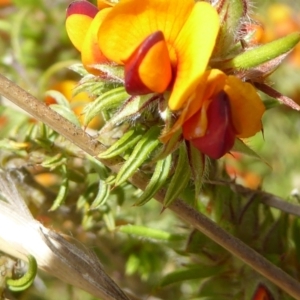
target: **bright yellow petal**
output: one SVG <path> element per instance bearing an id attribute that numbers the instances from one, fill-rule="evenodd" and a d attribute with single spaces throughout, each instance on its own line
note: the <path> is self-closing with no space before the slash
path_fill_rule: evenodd
<path id="1" fill-rule="evenodd" d="M 226 84 L 224 88 L 225 92 L 229 97 L 231 108 L 233 125 L 238 133 L 237 136 L 241 138 L 245 138 L 250 137 L 254 135 L 262 129 L 261 120 L 263 114 L 265 110 L 264 106 L 254 87 L 249 83 L 242 82 L 241 80 L 234 76 L 228 76 Z"/>
<path id="2" fill-rule="evenodd" d="M 81 52 L 82 46 L 83 41 L 86 35 L 91 24 L 93 19 L 98 12 L 97 7 L 86 1 L 75 1 L 69 5 L 67 11 L 66 26 L 66 30 L 71 41 L 76 48 Z"/>
<path id="3" fill-rule="evenodd" d="M 173 89 L 169 102 L 169 106 L 171 110 L 180 110 L 198 86 L 205 71 L 216 41 L 220 26 L 218 13 L 209 3 L 203 2 L 196 2 L 190 15 L 183 27 L 174 45 L 177 52 L 178 63 L 177 66 L 177 72 Z"/>
<path id="4" fill-rule="evenodd" d="M 171 54 L 171 58 L 176 64 L 176 58 L 175 51 L 173 47 L 175 40 L 191 12 L 194 5 L 194 0 L 174 0 L 170 1 L 162 0 L 145 0 L 141 1 L 131 0 L 123 0 L 114 6 L 99 30 L 99 44 L 102 51 L 107 58 L 120 64 L 124 63 L 143 42 L 149 36 L 155 32 L 162 31 L 169 48 Z M 189 45 L 186 42 L 185 46 Z M 201 35 L 196 37 L 201 37 Z"/>
<path id="5" fill-rule="evenodd" d="M 97 13 L 97 14 L 92 21 L 90 25 L 83 41 L 82 42 L 82 47 L 81 51 L 82 55 L 82 63 L 87 69 L 93 73 L 95 73 L 95 69 L 92 68 L 91 65 L 96 64 L 103 63 L 108 61 L 100 50 L 98 42 L 98 31 L 101 24 L 109 12 L 111 8 L 106 8 Z"/>
<path id="6" fill-rule="evenodd" d="M 97 6 L 100 11 L 101 9 L 110 7 L 116 4 L 116 2 L 107 0 L 97 0 Z"/>

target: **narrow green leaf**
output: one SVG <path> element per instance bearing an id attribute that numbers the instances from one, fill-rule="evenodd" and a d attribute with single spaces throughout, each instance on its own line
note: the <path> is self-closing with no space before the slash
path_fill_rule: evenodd
<path id="1" fill-rule="evenodd" d="M 207 162 L 205 156 L 197 149 L 190 143 L 188 149 L 189 161 L 191 168 L 192 174 L 194 179 L 195 191 L 195 199 L 197 199 L 200 193 L 202 186 L 204 177 L 205 177 L 207 170 Z"/>
<path id="2" fill-rule="evenodd" d="M 147 160 L 152 152 L 159 144 L 158 135 L 159 137 L 160 129 L 157 127 L 152 127 L 146 132 L 142 138 L 137 144 L 127 161 L 124 163 L 116 177 L 115 185 L 119 185 L 126 181 L 130 177 L 135 173 L 138 168 L 142 165 L 145 160 Z"/>
<path id="3" fill-rule="evenodd" d="M 110 158 L 121 154 L 135 145 L 136 145 L 138 141 L 142 138 L 142 134 L 134 129 L 130 129 L 132 130 L 127 131 L 122 137 L 109 148 L 105 151 L 101 153 L 98 157 L 103 158 Z"/>
<path id="4" fill-rule="evenodd" d="M 149 201 L 155 194 L 165 183 L 167 180 L 168 176 L 170 172 L 172 160 L 172 155 L 170 154 L 164 159 L 157 162 L 156 165 L 154 172 L 145 190 L 134 205 L 139 206 L 143 205 Z"/>
<path id="5" fill-rule="evenodd" d="M 229 61 L 224 63 L 223 69 L 229 68 L 240 69 L 248 69 L 256 67 L 277 57 L 291 50 L 300 40 L 300 32 L 290 33 L 289 35 L 279 39 L 255 48 L 248 50 L 241 54 L 235 57 Z"/>
<path id="6" fill-rule="evenodd" d="M 58 192 L 57 196 L 52 205 L 49 211 L 53 211 L 60 207 L 64 202 L 67 196 L 67 195 L 69 188 L 69 180 L 66 167 L 65 165 L 62 165 L 61 169 L 63 178 Z"/>
<path id="7" fill-rule="evenodd" d="M 68 120 L 72 123 L 78 127 L 81 127 L 81 125 L 77 117 L 73 111 L 69 108 L 68 107 L 57 104 L 53 104 L 49 106 L 51 107 L 50 108 L 55 111 L 63 117 Z"/>
<path id="8" fill-rule="evenodd" d="M 116 124 L 120 123 L 129 118 L 133 118 L 138 116 L 147 108 L 149 104 L 154 102 L 154 100 L 158 100 L 160 98 L 155 94 L 146 94 L 148 95 L 138 96 L 133 96 L 127 101 L 126 102 L 120 110 L 120 111 L 115 114 L 112 118 L 110 122 L 110 123 L 115 124 Z"/>
<path id="9" fill-rule="evenodd" d="M 118 228 L 120 232 L 135 235 L 140 237 L 166 241 L 173 241 L 180 240 L 184 239 L 184 237 L 180 235 L 176 234 L 172 234 L 168 232 L 161 230 L 147 227 L 143 226 L 133 225 L 125 225 L 118 227 Z"/>
<path id="10" fill-rule="evenodd" d="M 52 169 L 60 165 L 65 162 L 65 159 L 61 152 L 51 157 L 46 159 L 42 162 L 41 166 L 45 168 L 50 168 Z"/>
<path id="11" fill-rule="evenodd" d="M 188 157 L 185 143 L 182 143 L 179 149 L 179 155 L 177 164 L 174 175 L 173 174 L 172 179 L 168 188 L 166 194 L 163 205 L 166 207 L 172 203 L 176 198 L 186 187 L 191 177 L 191 172 L 188 161 Z"/>
<path id="12" fill-rule="evenodd" d="M 100 180 L 99 183 L 98 188 L 98 192 L 95 198 L 90 207 L 90 210 L 95 210 L 97 209 L 105 203 L 110 194 L 110 186 L 105 183 L 104 181 Z"/>
<path id="13" fill-rule="evenodd" d="M 162 146 L 162 148 L 159 152 L 154 158 L 153 161 L 158 161 L 165 158 L 170 154 L 177 150 L 182 140 L 182 134 L 181 130 L 177 130 L 168 142 Z"/>
<path id="14" fill-rule="evenodd" d="M 61 93 L 55 90 L 48 90 L 45 94 L 45 95 L 50 97 L 54 99 L 57 103 L 57 104 L 68 108 L 71 109 L 70 104 L 66 97 Z"/>
<path id="15" fill-rule="evenodd" d="M 98 115 L 104 110 L 115 108 L 120 106 L 124 101 L 130 97 L 130 95 L 126 92 L 124 87 L 118 87 L 102 94 L 98 97 L 92 102 L 88 105 L 85 108 L 83 112 L 85 113 L 84 125 L 87 125 L 94 117 Z"/>
<path id="16" fill-rule="evenodd" d="M 89 74 L 82 64 L 80 63 L 76 63 L 78 64 L 74 64 L 70 66 L 69 65 L 69 69 L 75 72 L 81 76 L 83 77 Z"/>
<path id="17" fill-rule="evenodd" d="M 6 283 L 11 291 L 18 292 L 26 290 L 26 289 L 32 285 L 36 276 L 38 267 L 37 264 L 36 260 L 33 255 L 29 255 L 27 256 L 28 262 L 28 269 L 27 271 L 21 278 L 17 279 L 12 279 L 10 278 L 6 280 Z"/>
<path id="18" fill-rule="evenodd" d="M 185 280 L 198 279 L 210 277 L 222 272 L 223 268 L 219 266 L 203 266 L 199 267 L 193 267 L 189 269 L 180 269 L 166 275 L 162 280 L 160 284 L 161 287 L 171 284 L 180 282 Z"/>
<path id="19" fill-rule="evenodd" d="M 93 168 L 97 173 L 100 179 L 102 180 L 106 180 L 108 176 L 108 170 L 106 166 L 105 166 L 98 160 L 96 158 L 89 155 L 87 155 L 87 157 L 91 164 Z"/>

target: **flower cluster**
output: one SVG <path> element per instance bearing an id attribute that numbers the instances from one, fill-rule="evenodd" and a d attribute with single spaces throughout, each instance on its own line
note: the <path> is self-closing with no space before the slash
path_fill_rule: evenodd
<path id="1" fill-rule="evenodd" d="M 248 138 L 262 130 L 261 120 L 265 108 L 254 86 L 249 82 L 245 72 L 239 72 L 219 62 L 230 60 L 234 55 L 244 52 L 241 41 L 247 38 L 248 32 L 243 32 L 248 7 L 246 1 L 236 1 L 240 5 L 232 8 L 230 1 L 216 1 L 212 4 L 204 1 L 184 0 L 143 0 L 125 0 L 114 4 L 98 1 L 98 8 L 85 0 L 72 2 L 67 11 L 66 28 L 71 41 L 81 53 L 83 65 L 90 73 L 101 76 L 101 72 L 97 66 L 103 64 L 124 66 L 124 85 L 128 94 L 135 95 L 159 94 L 172 114 L 172 121 L 167 124 L 159 139 L 166 144 L 177 133 L 204 154 L 216 160 L 231 150 L 237 138 Z"/>

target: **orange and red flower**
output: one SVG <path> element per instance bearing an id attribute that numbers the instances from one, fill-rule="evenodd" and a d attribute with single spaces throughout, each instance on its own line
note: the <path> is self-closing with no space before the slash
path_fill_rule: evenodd
<path id="1" fill-rule="evenodd" d="M 190 141 L 202 152 L 213 158 L 219 158 L 231 149 L 236 137 L 249 137 L 261 130 L 261 118 L 264 111 L 264 107 L 253 86 L 233 76 L 228 76 L 219 70 L 210 70 L 209 63 L 218 35 L 220 26 L 219 15 L 212 5 L 204 1 L 184 0 L 174 0 L 170 1 L 160 0 L 123 0 L 112 7 L 104 8 L 100 10 L 88 2 L 83 0 L 73 2 L 68 9 L 66 25 L 69 36 L 74 45 L 81 52 L 83 65 L 94 74 L 98 72 L 96 65 L 110 62 L 124 66 L 125 86 L 128 93 L 134 95 L 139 95 L 151 93 L 164 93 L 168 101 L 169 109 L 179 116 L 173 127 L 162 135 L 161 140 L 166 143 L 175 132 L 182 129 L 184 138 Z"/>

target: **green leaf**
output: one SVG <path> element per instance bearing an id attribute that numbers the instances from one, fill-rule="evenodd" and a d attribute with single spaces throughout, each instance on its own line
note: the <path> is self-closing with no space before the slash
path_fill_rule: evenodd
<path id="1" fill-rule="evenodd" d="M 50 104 L 51 109 L 55 111 L 63 117 L 78 127 L 81 127 L 81 125 L 75 113 L 69 108 L 68 107 L 56 104 L 52 104 L 51 106 Z"/>
<path id="2" fill-rule="evenodd" d="M 158 135 L 159 137 L 160 129 L 157 127 L 153 127 L 148 130 L 137 144 L 127 161 L 123 165 L 117 175 L 115 185 L 119 185 L 126 181 L 130 177 L 134 174 L 139 167 L 148 159 L 150 155 L 153 151 L 159 144 Z"/>
<path id="3" fill-rule="evenodd" d="M 104 204 L 105 204 L 110 194 L 110 186 L 105 183 L 105 181 L 100 180 L 98 186 L 98 192 L 95 198 L 90 207 L 90 210 L 95 210 L 97 209 Z"/>
<path id="4" fill-rule="evenodd" d="M 154 157 L 153 162 L 158 161 L 165 158 L 176 150 L 177 150 L 180 145 L 180 144 L 182 141 L 182 134 L 181 130 L 177 130 L 168 142 L 162 146 L 162 148 L 156 156 Z"/>
<path id="5" fill-rule="evenodd" d="M 188 185 L 189 181 L 191 178 L 191 171 L 189 165 L 187 152 L 185 143 L 182 143 L 179 149 L 179 155 L 177 164 L 174 175 L 173 174 L 172 179 L 168 188 L 166 194 L 163 205 L 166 207 L 172 203 L 186 187 Z"/>
<path id="6" fill-rule="evenodd" d="M 189 161 L 191 168 L 192 174 L 194 179 L 195 191 L 195 199 L 197 199 L 200 193 L 202 187 L 203 181 L 204 178 L 208 170 L 208 165 L 207 160 L 205 155 L 204 155 L 190 143 L 189 142 L 188 153 L 189 157 Z"/>
<path id="7" fill-rule="evenodd" d="M 59 153 L 51 157 L 44 160 L 41 165 L 42 167 L 47 168 L 53 169 L 65 163 L 66 161 L 65 157 L 61 154 L 63 153 Z"/>
<path id="8" fill-rule="evenodd" d="M 126 102 L 120 110 L 120 111 L 115 114 L 110 121 L 110 123 L 115 124 L 117 124 L 122 122 L 130 118 L 134 118 L 138 116 L 147 108 L 150 103 L 153 104 L 154 100 L 158 100 L 159 99 L 158 95 L 154 94 L 146 94 L 148 95 L 138 96 L 133 96 L 128 100 Z"/>
<path id="9" fill-rule="evenodd" d="M 112 109 L 120 106 L 124 101 L 130 97 L 130 95 L 126 92 L 124 87 L 119 87 L 102 94 L 98 97 L 92 102 L 85 107 L 83 112 L 85 113 L 84 125 L 86 126 L 94 117 L 98 115 L 103 111 L 108 109 Z"/>
<path id="10" fill-rule="evenodd" d="M 121 154 L 132 147 L 137 144 L 137 143 L 142 137 L 142 136 L 141 132 L 137 132 L 135 129 L 130 129 L 132 130 L 127 131 L 122 137 L 109 148 L 105 151 L 98 155 L 98 157 L 103 158 L 110 158 Z"/>
<path id="11" fill-rule="evenodd" d="M 168 232 L 161 230 L 147 227 L 143 226 L 133 225 L 125 225 L 118 227 L 118 228 L 120 232 L 135 235 L 140 237 L 166 241 L 176 241 L 184 239 L 184 237 L 180 235 L 176 234 L 172 234 Z"/>
<path id="12" fill-rule="evenodd" d="M 199 267 L 192 267 L 189 269 L 180 269 L 166 275 L 162 280 L 160 284 L 161 287 L 171 284 L 181 282 L 185 280 L 198 279 L 210 277 L 217 274 L 221 273 L 224 269 L 220 266 L 201 266 Z"/>
<path id="13" fill-rule="evenodd" d="M 170 154 L 164 159 L 157 162 L 152 176 L 146 188 L 142 194 L 134 205 L 139 206 L 143 205 L 149 201 L 155 194 L 166 182 L 168 178 L 170 172 L 172 160 L 172 155 Z"/>
<path id="14" fill-rule="evenodd" d="M 225 63 L 222 67 L 224 69 L 230 68 L 239 69 L 248 69 L 256 67 L 277 57 L 289 51 L 295 47 L 300 40 L 300 32 L 290 33 L 289 35 L 279 39 L 255 48 L 248 50 Z"/>
<path id="15" fill-rule="evenodd" d="M 88 72 L 81 63 L 77 63 L 79 64 L 74 64 L 70 66 L 69 65 L 69 69 L 75 72 L 81 76 L 83 77 L 90 74 Z"/>
<path id="16" fill-rule="evenodd" d="M 67 194 L 69 190 L 69 180 L 66 167 L 65 165 L 62 165 L 61 170 L 63 178 L 58 192 L 57 196 L 52 205 L 49 211 L 53 211 L 60 207 L 64 202 L 67 196 Z"/>
<path id="17" fill-rule="evenodd" d="M 54 99 L 57 103 L 57 104 L 65 107 L 71 109 L 70 104 L 66 97 L 61 93 L 57 91 L 53 90 L 48 90 L 45 94 L 45 95 Z"/>

